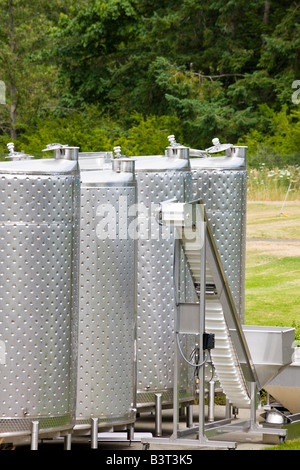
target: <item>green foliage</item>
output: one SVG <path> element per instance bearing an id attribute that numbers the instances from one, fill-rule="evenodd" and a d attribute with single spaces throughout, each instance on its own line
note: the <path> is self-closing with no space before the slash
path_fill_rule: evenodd
<path id="1" fill-rule="evenodd" d="M 148 116 L 145 118 L 136 112 L 132 117 L 135 121 L 130 129 L 118 139 L 118 143 L 122 148 L 122 152 L 128 156 L 139 155 L 155 155 L 163 154 L 169 142 L 167 138 L 171 133 L 175 133 L 181 141 L 182 136 L 180 130 L 180 124 L 178 118 L 170 116 Z"/>
<path id="2" fill-rule="evenodd" d="M 110 90 L 116 87 L 116 80 L 118 76 L 118 71 L 131 44 L 136 38 L 135 28 L 137 24 L 136 11 L 136 0 L 111 0 L 109 1 L 89 1 L 80 9 L 75 7 L 71 9 L 70 15 L 61 15 L 58 27 L 52 27 L 52 35 L 56 42 L 55 52 L 57 61 L 61 66 L 59 76 L 59 82 L 63 91 L 61 102 L 65 106 L 80 107 L 87 103 L 92 103 L 96 100 L 102 106 L 106 106 L 110 101 Z M 113 101 L 122 94 L 113 92 Z M 122 82 L 121 87 L 122 91 L 126 83 Z"/>
<path id="3" fill-rule="evenodd" d="M 0 131 L 5 138 L 8 133 L 25 144 L 35 133 L 45 136 L 60 133 L 57 123 L 69 122 L 64 135 L 81 138 L 76 144 L 85 147 L 86 139 L 93 143 L 98 135 L 87 117 L 89 107 L 96 107 L 105 131 L 107 122 L 117 129 L 129 153 L 146 146 L 132 140 L 127 131 L 136 127 L 136 115 L 145 134 L 147 126 L 153 127 L 153 119 L 167 116 L 183 142 L 193 147 L 204 148 L 210 146 L 212 138 L 218 136 L 220 140 L 235 143 L 240 139 L 249 145 L 250 165 L 256 165 L 263 155 L 271 164 L 281 165 L 285 163 L 281 155 L 292 154 L 287 163 L 296 164 L 299 154 L 299 109 L 292 99 L 292 83 L 300 78 L 300 8 L 296 2 L 289 0 L 239 0 L 235 2 L 226 0 L 122 0 L 39 0 L 35 2 L 16 0 L 1 0 L 0 5 L 0 79 L 5 81 L 8 91 L 8 103 L 0 108 Z M 99 143 L 106 146 L 106 141 L 100 134 Z M 78 131 L 78 122 L 82 123 L 84 133 Z M 110 133 L 106 139 L 109 144 L 112 139 Z"/>
<path id="4" fill-rule="evenodd" d="M 47 32 L 52 21 L 57 19 L 57 14 L 56 8 L 60 2 L 59 0 L 52 0 L 52 10 L 45 0 L 39 0 L 34 3 L 28 0 L 1 0 L 0 7 L 0 79 L 5 82 L 7 90 L 7 104 L 0 107 L 0 129 L 11 130 L 19 124 L 29 122 L 37 111 L 53 99 L 53 88 L 48 86 L 54 76 L 54 71 L 50 64 L 41 63 L 37 64 L 32 59 L 35 52 L 50 43 Z"/>
<path id="5" fill-rule="evenodd" d="M 47 144 L 57 142 L 70 145 L 80 146 L 80 151 L 112 151 L 114 146 L 121 145 L 122 153 L 128 156 L 150 154 L 162 154 L 169 142 L 167 136 L 175 132 L 180 138 L 180 130 L 179 121 L 176 117 L 166 116 L 150 116 L 146 118 L 136 113 L 130 117 L 131 126 L 127 128 L 121 126 L 114 121 L 101 115 L 97 107 L 89 106 L 81 113 L 70 111 L 67 116 L 54 119 L 46 119 L 37 121 L 37 128 L 32 130 L 28 129 L 15 142 L 16 150 L 21 150 L 36 157 L 45 157 L 49 155 L 41 152 Z M 12 140 L 5 136 L 0 138 L 0 153 L 3 159 L 8 152 L 5 145 Z"/>
<path id="6" fill-rule="evenodd" d="M 240 144 L 247 145 L 249 149 L 248 156 L 248 163 L 250 167 L 258 167 L 263 163 L 268 167 L 277 166 L 282 167 L 288 165 L 299 165 L 300 161 L 299 157 L 300 139 L 300 110 L 296 109 L 288 113 L 286 104 L 278 113 L 265 104 L 258 107 L 261 114 L 261 119 L 262 125 L 248 132 L 243 138 L 239 139 Z"/>
<path id="7" fill-rule="evenodd" d="M 260 131 L 264 126 L 266 118 L 261 112 L 260 105 L 265 104 L 277 113 L 284 104 L 287 115 L 293 111 L 291 85 L 299 70 L 299 34 L 299 10 L 294 3 L 275 1 L 271 3 L 260 0 L 230 2 L 222 0 L 197 2 L 193 0 L 154 1 L 117 0 L 88 2 L 83 8 L 64 16 L 55 30 L 56 45 L 54 57 L 59 67 L 61 84 L 65 85 L 67 92 L 63 96 L 63 104 L 69 106 L 79 106 L 83 103 L 97 101 L 105 112 L 109 111 L 113 117 L 124 112 L 131 114 L 136 111 L 145 115 L 176 115 L 180 120 L 184 138 L 191 146 L 207 147 L 217 134 L 221 139 L 235 142 L 240 137 L 248 134 L 250 129 Z"/>

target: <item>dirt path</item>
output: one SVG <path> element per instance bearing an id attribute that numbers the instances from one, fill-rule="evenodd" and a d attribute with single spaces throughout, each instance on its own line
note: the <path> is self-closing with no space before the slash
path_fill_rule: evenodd
<path id="1" fill-rule="evenodd" d="M 247 239 L 246 243 L 246 247 L 247 251 L 258 252 L 262 254 L 279 256 L 282 257 L 287 257 L 291 256 L 296 257 L 300 257 L 300 240 L 282 240 L 284 239 L 277 240 L 263 239 L 265 240 L 251 239 Z"/>
<path id="2" fill-rule="evenodd" d="M 287 203 L 285 209 L 285 216 L 280 216 L 280 212 L 282 204 L 281 202 L 269 201 L 271 202 L 248 202 L 247 207 L 247 243 L 252 250 L 254 245 L 266 249 L 268 243 L 275 243 L 274 251 L 285 249 L 294 250 L 293 256 L 299 256 L 299 251 L 298 246 L 300 243 L 300 201 L 292 201 Z"/>

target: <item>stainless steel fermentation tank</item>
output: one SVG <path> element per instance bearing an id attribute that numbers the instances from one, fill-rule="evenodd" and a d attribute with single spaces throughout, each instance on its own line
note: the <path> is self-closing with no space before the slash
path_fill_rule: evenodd
<path id="1" fill-rule="evenodd" d="M 173 389 L 174 326 L 175 310 L 175 302 L 173 278 L 174 235 L 172 226 L 164 233 L 165 227 L 161 227 L 158 218 L 158 210 L 162 202 L 172 199 L 182 202 L 191 199 L 191 175 L 189 159 L 189 149 L 173 142 L 166 150 L 165 155 L 143 156 L 134 156 L 139 209 L 138 220 L 137 293 L 137 410 L 142 411 L 147 408 L 156 406 L 156 413 L 160 412 L 161 406 L 172 405 Z M 184 363 L 180 368 L 183 386 L 179 392 L 179 400 L 181 404 L 188 403 L 194 399 L 194 388 L 190 385 L 191 381 L 185 380 L 190 372 Z M 161 432 L 158 428 L 157 434 Z"/>
<path id="2" fill-rule="evenodd" d="M 214 238 L 241 323 L 244 323 L 245 283 L 246 221 L 247 183 L 246 146 L 234 146 L 230 144 L 220 144 L 218 139 L 213 139 L 214 146 L 204 151 L 191 150 L 190 162 L 191 166 L 193 187 L 193 199 L 201 199 L 205 206 L 207 215 L 213 232 Z M 221 157 L 218 152 L 224 152 Z"/>
<path id="3" fill-rule="evenodd" d="M 39 436 L 56 435 L 65 433 L 69 436 L 74 424 L 75 414 L 75 359 L 77 315 L 78 273 L 76 252 L 78 247 L 79 200 L 80 196 L 77 148 L 66 148 L 54 159 L 33 160 L 13 151 L 9 155 L 14 161 L 0 163 L 0 367 L 0 438 L 9 442 L 30 441 L 32 450 L 37 449 Z"/>
<path id="4" fill-rule="evenodd" d="M 129 236 L 135 220 L 134 209 L 136 194 L 136 185 L 134 173 L 134 160 L 120 159 L 111 162 L 109 153 L 80 153 L 79 158 L 81 185 L 81 212 L 79 322 L 77 392 L 75 432 L 82 434 L 91 433 L 92 448 L 96 448 L 98 428 L 104 430 L 124 426 L 131 433 L 135 419 L 135 357 L 135 239 Z"/>

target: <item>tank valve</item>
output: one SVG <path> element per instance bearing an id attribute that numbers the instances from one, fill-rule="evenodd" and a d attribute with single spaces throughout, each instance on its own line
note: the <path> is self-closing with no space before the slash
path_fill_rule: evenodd
<path id="1" fill-rule="evenodd" d="M 222 151 L 225 151 L 232 148 L 234 146 L 231 144 L 221 144 L 218 138 L 213 138 L 215 139 L 212 139 L 213 146 L 207 149 L 206 148 L 206 152 L 211 153 L 218 153 Z"/>
<path id="2" fill-rule="evenodd" d="M 46 144 L 46 149 L 41 150 L 44 151 L 46 151 L 60 149 L 67 148 L 68 146 L 69 145 L 64 145 L 57 143 Z"/>
<path id="3" fill-rule="evenodd" d="M 189 148 L 184 146 L 177 142 L 174 135 L 169 135 L 168 138 L 170 145 L 166 148 L 165 155 L 170 158 L 183 159 L 188 160 L 189 158 Z"/>
<path id="4" fill-rule="evenodd" d="M 114 158 L 121 158 L 121 146 L 115 146 L 113 149 L 113 150 L 115 154 Z"/>
<path id="5" fill-rule="evenodd" d="M 171 146 L 174 147 L 178 145 L 178 143 L 177 143 L 174 135 L 169 135 L 168 138 L 169 141 Z"/>
<path id="6" fill-rule="evenodd" d="M 8 143 L 7 146 L 9 150 L 10 155 L 11 154 L 14 154 L 15 153 L 14 150 L 14 143 L 10 142 L 12 143 Z"/>
<path id="7" fill-rule="evenodd" d="M 7 146 L 9 150 L 9 155 L 6 157 L 4 158 L 9 158 L 13 161 L 20 160 L 28 160 L 33 159 L 33 156 L 26 154 L 23 152 L 15 152 L 14 147 L 14 143 L 11 142 L 7 144 Z"/>

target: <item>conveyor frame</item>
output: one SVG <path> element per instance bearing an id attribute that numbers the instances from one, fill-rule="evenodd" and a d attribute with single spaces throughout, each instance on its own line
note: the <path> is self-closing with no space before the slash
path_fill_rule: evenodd
<path id="1" fill-rule="evenodd" d="M 207 438 L 217 434 L 237 431 L 258 434 L 275 434 L 284 440 L 287 430 L 274 428 L 266 429 L 256 423 L 257 391 L 260 387 L 247 345 L 242 328 L 239 321 L 229 288 L 206 215 L 204 206 L 201 199 L 190 203 L 175 203 L 162 205 L 162 212 L 161 219 L 163 223 L 173 223 L 178 228 L 177 237 L 174 248 L 174 282 L 177 308 L 175 322 L 175 345 L 179 334 L 197 334 L 202 338 L 205 331 L 205 313 L 207 293 L 206 288 L 206 274 L 208 266 L 214 282 L 217 296 L 222 305 L 225 319 L 233 342 L 245 381 L 248 385 L 250 404 L 250 419 L 245 421 L 232 424 L 230 419 L 205 424 L 204 402 L 205 398 L 205 367 L 199 367 L 199 418 L 197 426 L 179 430 L 178 375 L 178 365 L 180 353 L 179 348 L 175 348 L 174 357 L 174 385 L 173 408 L 173 434 L 168 438 L 161 438 L 155 437 L 141 440 L 144 451 L 149 449 L 151 443 L 158 445 L 166 445 L 183 446 L 199 448 L 207 447 L 233 449 L 237 446 L 236 442 L 228 441 L 216 441 Z M 180 304 L 180 300 L 177 295 L 178 291 L 180 272 L 179 265 L 183 228 L 187 226 L 197 232 L 198 238 L 196 237 L 198 244 L 200 239 L 200 278 L 199 303 L 193 304 Z M 198 344 L 200 364 L 205 362 L 203 346 L 201 339 Z M 196 439 L 186 438 L 193 433 L 197 435 Z M 184 317 L 189 315 L 189 321 Z"/>

